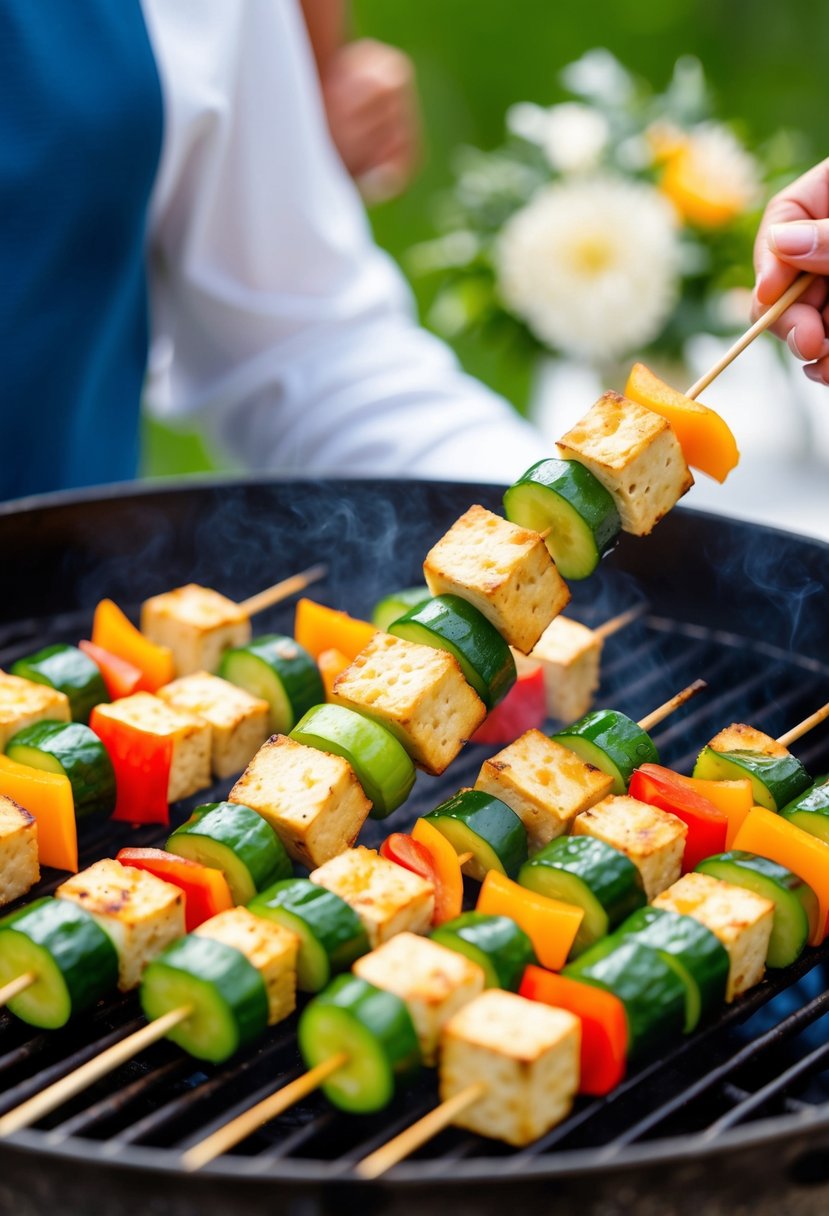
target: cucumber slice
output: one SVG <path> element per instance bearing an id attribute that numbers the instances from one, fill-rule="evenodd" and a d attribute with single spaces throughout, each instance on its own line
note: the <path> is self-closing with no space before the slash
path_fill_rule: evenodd
<path id="1" fill-rule="evenodd" d="M 385 818 L 406 800 L 414 784 L 416 775 L 414 764 L 400 741 L 382 724 L 347 707 L 335 704 L 319 704 L 308 710 L 290 733 L 290 737 L 300 743 L 341 756 L 349 762 L 372 805 L 371 816 L 377 819 Z"/>
<path id="2" fill-rule="evenodd" d="M 622 1001 L 628 1019 L 629 1041 L 628 1057 L 635 1062 L 658 1051 L 682 1032 L 686 1007 L 686 988 L 676 972 L 659 951 L 634 939 L 625 939 L 602 957 L 577 961 L 567 965 L 562 974 L 610 991 Z"/>
<path id="3" fill-rule="evenodd" d="M 10 759 L 40 770 L 65 775 L 71 783 L 76 820 L 80 821 L 95 816 L 108 817 L 115 808 L 116 786 L 113 765 L 106 748 L 90 728 L 78 722 L 67 723 L 44 720 L 23 728 L 10 739 L 5 750 Z"/>
<path id="4" fill-rule="evenodd" d="M 64 1026 L 69 1019 L 87 1009 L 116 988 L 118 979 L 118 955 L 112 942 L 93 917 L 73 902 L 44 897 L 0 920 L 0 987 L 30 970 L 36 974 L 36 981 L 7 1004 L 12 1013 L 29 1024 L 44 1029 L 54 1029 Z"/>
<path id="5" fill-rule="evenodd" d="M 528 858 L 527 834 L 521 819 L 502 801 L 482 791 L 465 788 L 424 817 L 426 821 L 432 823 L 449 841 L 458 854 L 471 853 L 472 857 L 463 868 L 472 878 L 483 881 L 489 871 L 493 870 L 514 878 Z"/>
<path id="6" fill-rule="evenodd" d="M 168 851 L 224 872 L 235 904 L 246 904 L 259 892 L 274 882 L 292 876 L 292 866 L 284 846 L 275 831 L 257 812 L 241 804 L 222 802 L 198 806 L 191 817 L 171 835 L 165 846 Z"/>
<path id="7" fill-rule="evenodd" d="M 553 458 L 536 463 L 506 491 L 503 499 L 506 519 L 539 532 L 550 531 L 545 544 L 564 579 L 584 579 L 593 572 L 603 554 L 613 547 L 621 529 L 621 521 L 612 496 L 587 468 L 575 461 Z"/>
<path id="8" fill-rule="evenodd" d="M 521 869 L 518 880 L 521 885 L 545 895 L 582 908 L 585 914 L 572 949 L 574 957 L 610 932 L 634 911 L 647 902 L 641 876 L 637 868 L 629 858 L 605 842 L 588 836 L 556 838 L 533 856 Z"/>
<path id="9" fill-rule="evenodd" d="M 819 915 L 818 899 L 813 889 L 794 873 L 778 863 L 745 851 L 734 850 L 702 860 L 695 868 L 700 872 L 752 891 L 773 901 L 775 905 L 773 925 L 766 961 L 770 968 L 784 967 L 795 961 L 803 951 L 811 934 L 816 931 Z"/>
<path id="10" fill-rule="evenodd" d="M 693 1030 L 704 1015 L 724 1003 L 729 969 L 729 954 L 714 934 L 698 921 L 666 909 L 647 907 L 638 910 L 625 920 L 614 936 L 618 940 L 633 938 L 659 951 L 666 962 L 676 970 L 686 987 L 686 1009 L 685 1032 Z"/>
<path id="11" fill-rule="evenodd" d="M 420 1063 L 421 1057 L 417 1038 L 409 1011 L 400 998 L 352 975 L 341 975 L 308 1004 L 299 1020 L 298 1037 L 300 1051 L 307 1066 L 313 1067 L 344 1051 L 349 1060 L 323 1083 L 322 1089 L 333 1106 L 350 1113 L 368 1113 L 382 1110 L 393 1097 L 398 1078 L 412 1072 Z"/>
<path id="12" fill-rule="evenodd" d="M 817 781 L 804 793 L 787 804 L 780 812 L 781 817 L 788 820 L 803 830 L 829 843 L 829 781 L 825 776 Z"/>
<path id="13" fill-rule="evenodd" d="M 302 878 L 277 881 L 254 898 L 247 907 L 255 915 L 275 921 L 297 934 L 300 941 L 297 965 L 297 986 L 301 991 L 318 992 L 324 988 L 333 974 L 348 968 L 356 958 L 368 951 L 369 945 L 365 929 L 353 909 L 335 893 Z"/>
<path id="14" fill-rule="evenodd" d="M 706 745 L 699 755 L 693 771 L 694 777 L 712 780 L 750 779 L 755 803 L 775 812 L 795 798 L 810 786 L 810 777 L 801 763 L 792 755 L 778 757 L 745 750 L 726 752 L 718 752 Z"/>
<path id="15" fill-rule="evenodd" d="M 56 644 L 47 647 L 34 654 L 18 660 L 11 665 L 11 673 L 38 683 L 49 686 L 65 694 L 69 701 L 72 721 L 87 724 L 92 709 L 95 705 L 111 701 L 98 665 L 77 647 L 63 644 Z"/>
<path id="16" fill-rule="evenodd" d="M 308 709 L 325 699 L 324 685 L 318 668 L 312 657 L 293 638 L 274 634 L 260 636 L 244 646 L 227 650 L 222 656 L 218 673 L 223 678 L 243 688 L 254 696 L 266 700 L 270 707 L 270 728 L 275 733 L 287 734 Z"/>
<path id="17" fill-rule="evenodd" d="M 413 609 L 389 626 L 388 632 L 409 641 L 444 650 L 456 659 L 466 679 L 489 711 L 503 699 L 516 680 L 516 664 L 509 647 L 499 632 L 472 604 L 455 595 L 440 595 Z"/>
<path id="18" fill-rule="evenodd" d="M 527 965 L 537 962 L 532 944 L 526 933 L 512 920 L 505 916 L 485 914 L 471 911 L 439 926 L 430 934 L 434 941 L 464 955 L 482 968 L 485 975 L 485 987 L 517 991 Z"/>
<path id="19" fill-rule="evenodd" d="M 553 736 L 553 740 L 566 747 L 587 763 L 610 775 L 615 783 L 611 793 L 625 795 L 634 769 L 645 763 L 659 763 L 658 753 L 649 735 L 634 721 L 618 711 L 597 709 Z"/>
<path id="20" fill-rule="evenodd" d="M 149 963 L 142 978 L 139 998 L 146 1017 L 152 1021 L 181 1006 L 190 1006 L 192 1011 L 186 1020 L 174 1027 L 167 1036 L 195 1058 L 220 1064 L 265 1032 L 268 1024 L 268 1000 L 264 982 L 259 972 L 240 951 L 221 942 L 192 934 L 176 941 Z"/>
<path id="21" fill-rule="evenodd" d="M 379 600 L 374 607 L 371 618 L 373 624 L 379 629 L 386 632 L 391 624 L 410 610 L 424 603 L 430 599 L 431 593 L 426 585 L 420 585 L 398 591 Z"/>

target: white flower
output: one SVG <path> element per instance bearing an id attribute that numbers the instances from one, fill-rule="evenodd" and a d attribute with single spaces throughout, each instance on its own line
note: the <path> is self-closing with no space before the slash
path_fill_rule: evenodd
<path id="1" fill-rule="evenodd" d="M 508 109 L 506 116 L 506 126 L 511 133 L 531 143 L 541 145 L 545 142 L 548 126 L 548 109 L 532 102 L 521 102 L 513 105 Z"/>
<path id="2" fill-rule="evenodd" d="M 596 362 L 620 357 L 646 345 L 660 333 L 676 298 L 679 249 L 675 213 L 662 195 L 651 186 L 607 175 L 567 181 L 544 188 L 504 226 L 495 249 L 499 288 L 506 305 L 544 343 L 570 355 Z"/>
<path id="3" fill-rule="evenodd" d="M 592 108 L 577 102 L 556 105 L 548 110 L 546 120 L 546 131 L 543 144 L 546 155 L 552 167 L 563 173 L 583 172 L 596 167 L 607 145 L 609 137 L 609 127 L 605 117 Z"/>

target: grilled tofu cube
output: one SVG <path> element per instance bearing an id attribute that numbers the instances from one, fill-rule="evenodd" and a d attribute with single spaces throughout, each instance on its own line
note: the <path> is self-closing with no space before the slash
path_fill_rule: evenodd
<path id="1" fill-rule="evenodd" d="M 424 933 L 430 928 L 434 910 L 434 888 L 430 882 L 379 855 L 375 850 L 359 846 L 341 853 L 310 874 L 311 881 L 334 892 L 353 908 L 365 928 L 370 944 L 373 949 L 401 932 Z"/>
<path id="2" fill-rule="evenodd" d="M 455 1123 L 474 1132 L 521 1147 L 539 1138 L 568 1115 L 580 1081 L 581 1021 L 572 1013 L 528 1000 L 511 993 L 491 988 L 463 1007 L 445 1026 L 441 1041 L 440 1076 L 440 1097 L 445 1101 L 478 1080 L 487 1086 L 482 1095 L 455 1119 Z"/>
<path id="3" fill-rule="evenodd" d="M 529 653 L 551 621 L 569 603 L 570 593 L 539 534 L 507 521 L 478 505 L 473 505 L 428 552 L 423 568 L 425 579 L 433 595 L 449 593 L 458 595 L 473 604 L 495 627 L 509 644 L 525 654 Z"/>
<path id="4" fill-rule="evenodd" d="M 296 964 L 299 942 L 298 936 L 277 923 L 258 917 L 243 907 L 236 907 L 222 912 L 202 923 L 193 933 L 225 944 L 241 952 L 262 976 L 268 998 L 269 1024 L 274 1025 L 290 1015 L 296 1007 Z"/>
<path id="5" fill-rule="evenodd" d="M 727 1002 L 758 983 L 763 978 L 775 906 L 773 902 L 744 888 L 727 883 L 708 875 L 694 872 L 685 875 L 653 901 L 653 906 L 693 917 L 708 928 L 721 941 L 728 953 L 730 963 L 726 997 Z"/>
<path id="6" fill-rule="evenodd" d="M 734 723 L 721 731 L 707 744 L 712 750 L 722 753 L 737 751 L 748 751 L 778 758 L 786 757 L 790 754 L 788 749 L 774 738 L 749 725 Z"/>
<path id="7" fill-rule="evenodd" d="M 638 536 L 646 535 L 690 488 L 694 480 L 684 458 L 681 447 L 669 422 L 661 416 L 615 392 L 606 392 L 581 420 L 565 434 L 558 444 L 562 457 L 580 462 L 601 482 L 612 496 L 619 512 L 623 530 Z"/>
<path id="8" fill-rule="evenodd" d="M 577 720 L 588 712 L 599 684 L 602 641 L 592 630 L 579 622 L 559 615 L 549 624 L 529 656 L 541 664 L 544 677 L 546 704 L 548 716 L 566 722 Z"/>
<path id="9" fill-rule="evenodd" d="M 146 871 L 123 865 L 114 859 L 103 859 L 61 884 L 55 892 L 56 897 L 73 901 L 93 916 L 115 945 L 119 960 L 119 988 L 125 992 L 137 986 L 144 968 L 162 949 L 185 933 L 184 896 L 181 889 Z"/>
<path id="10" fill-rule="evenodd" d="M 426 938 L 404 931 L 358 960 L 353 965 L 354 973 L 377 987 L 395 994 L 406 1003 L 418 1037 L 424 1061 L 428 1066 L 436 1062 L 440 1033 L 447 1020 L 464 1005 L 483 991 L 485 979 L 482 968 L 462 955 Z"/>
<path id="11" fill-rule="evenodd" d="M 0 906 L 7 904 L 29 890 L 40 878 L 38 851 L 37 825 L 33 816 L 12 799 L 0 794 Z"/>
<path id="12" fill-rule="evenodd" d="M 352 845 L 368 815 L 371 805 L 350 764 L 342 757 L 318 750 L 277 734 L 267 740 L 255 755 L 230 792 L 229 801 L 245 804 L 258 812 L 275 830 L 292 858 L 309 867 L 321 865 Z"/>
<path id="13" fill-rule="evenodd" d="M 217 670 L 222 654 L 226 649 L 246 644 L 251 638 L 251 625 L 247 615 L 239 605 L 215 591 L 192 583 L 146 600 L 141 609 L 141 630 L 152 642 L 169 647 L 172 651 L 177 675 L 184 676 L 204 670 L 211 672 Z"/>
<path id="14" fill-rule="evenodd" d="M 610 795 L 576 817 L 573 827 L 573 834 L 591 836 L 601 840 L 625 854 L 637 867 L 642 877 L 648 901 L 676 881 L 680 875 L 687 833 L 687 825 L 670 813 L 628 796 Z"/>
<path id="15" fill-rule="evenodd" d="M 0 671 L 0 752 L 4 751 L 7 744 L 13 735 L 27 726 L 43 720 L 71 721 L 71 713 L 68 699 L 65 694 L 48 686 Z"/>
<path id="16" fill-rule="evenodd" d="M 203 719 L 211 728 L 211 767 L 216 777 L 226 778 L 242 771 L 254 754 L 269 736 L 269 706 L 267 702 L 253 696 L 245 690 L 218 677 L 203 671 L 178 679 L 158 690 L 158 696 L 174 708 Z"/>
<path id="17" fill-rule="evenodd" d="M 444 651 L 379 632 L 334 683 L 334 700 L 375 719 L 393 733 L 420 767 L 433 774 L 442 773 L 485 718 L 486 710 L 481 700 L 465 680 L 456 659 Z"/>
<path id="18" fill-rule="evenodd" d="M 96 707 L 96 714 L 123 723 L 148 734 L 172 739 L 172 754 L 168 787 L 168 801 L 174 802 L 187 797 L 209 786 L 211 779 L 210 759 L 211 753 L 211 727 L 204 719 L 171 706 L 154 694 L 139 692 L 111 703 Z"/>
<path id="19" fill-rule="evenodd" d="M 575 817 L 608 795 L 613 785 L 612 778 L 581 759 L 572 752 L 537 730 L 530 730 L 483 764 L 475 787 L 501 799 L 520 817 L 527 831 L 530 853 L 534 852 L 567 831 Z"/>

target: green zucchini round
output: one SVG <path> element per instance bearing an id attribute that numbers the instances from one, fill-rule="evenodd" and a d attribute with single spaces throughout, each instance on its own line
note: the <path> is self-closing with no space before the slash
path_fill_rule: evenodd
<path id="1" fill-rule="evenodd" d="M 45 720 L 29 725 L 18 732 L 8 741 L 5 751 L 11 760 L 40 770 L 65 775 L 71 783 L 76 820 L 80 821 L 94 817 L 107 817 L 114 811 L 116 796 L 115 774 L 109 754 L 101 741 L 89 727 L 79 722 L 68 723 Z"/>
<path id="2" fill-rule="evenodd" d="M 485 988 L 495 987 L 510 991 L 517 991 L 527 965 L 537 962 L 532 944 L 526 933 L 509 917 L 470 911 L 435 928 L 431 934 L 432 939 L 442 945 L 462 954 L 480 966 L 485 973 Z"/>
<path id="3" fill-rule="evenodd" d="M 659 763 L 658 753 L 650 737 L 637 723 L 620 712 L 612 710 L 596 710 L 552 736 L 553 740 L 572 751 L 587 763 L 611 776 L 614 782 L 612 794 L 625 795 L 634 770 L 644 763 Z"/>
<path id="4" fill-rule="evenodd" d="M 165 846 L 168 851 L 224 873 L 235 904 L 247 904 L 257 893 L 276 881 L 292 875 L 292 866 L 285 848 L 276 832 L 257 812 L 242 804 L 220 802 L 198 806 L 189 819 L 170 836 Z"/>
<path id="5" fill-rule="evenodd" d="M 10 668 L 11 673 L 37 683 L 49 686 L 65 694 L 69 701 L 71 716 L 73 721 L 86 724 L 95 705 L 109 702 L 110 698 L 100 670 L 93 660 L 77 647 L 64 644 L 55 644 L 46 647 L 34 654 L 15 661 Z"/>
<path id="6" fill-rule="evenodd" d="M 786 804 L 780 812 L 781 817 L 829 844 L 829 780 L 824 776 L 811 785 L 805 792 Z"/>
<path id="7" fill-rule="evenodd" d="M 693 771 L 693 777 L 711 780 L 731 780 L 748 778 L 751 782 L 753 795 L 756 804 L 775 812 L 790 802 L 810 786 L 810 777 L 800 761 L 791 754 L 781 757 L 745 750 L 719 752 L 707 745 L 700 753 Z"/>
<path id="8" fill-rule="evenodd" d="M 278 881 L 257 895 L 248 905 L 250 911 L 260 917 L 275 921 L 296 934 L 300 942 L 297 964 L 297 985 L 300 990 L 314 993 L 322 990 L 333 975 L 348 968 L 360 956 L 368 951 L 369 945 L 365 929 L 352 907 L 334 893 L 303 878 L 292 878 Z"/>
<path id="9" fill-rule="evenodd" d="M 400 590 L 381 599 L 375 604 L 371 618 L 373 624 L 382 631 L 388 632 L 389 626 L 410 610 L 424 603 L 430 599 L 431 593 L 426 585 L 421 585 Z"/>
<path id="10" fill-rule="evenodd" d="M 257 697 L 266 700 L 270 707 L 270 728 L 273 733 L 287 734 L 312 705 L 325 701 L 325 690 L 319 670 L 312 657 L 292 638 L 282 635 L 261 635 L 244 646 L 224 651 L 217 674 Z"/>
<path id="11" fill-rule="evenodd" d="M 473 857 L 464 865 L 464 871 L 479 881 L 483 881 L 489 871 L 493 869 L 514 879 L 528 858 L 527 832 L 519 816 L 502 801 L 483 791 L 464 788 L 424 817 L 450 841 L 458 854 L 471 853 Z"/>

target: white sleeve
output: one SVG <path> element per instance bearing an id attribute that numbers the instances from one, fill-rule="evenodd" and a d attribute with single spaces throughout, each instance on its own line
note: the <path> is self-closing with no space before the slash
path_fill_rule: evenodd
<path id="1" fill-rule="evenodd" d="M 254 470 L 391 474 L 511 481 L 544 454 L 541 437 L 502 400 L 460 371 L 449 349 L 414 323 L 407 288 L 395 265 L 373 243 L 359 198 L 330 143 L 302 18 L 294 0 L 142 0 L 165 98 L 165 139 L 149 220 L 153 348 L 172 351 L 162 409 L 171 418 L 196 414 L 229 453 Z"/>

